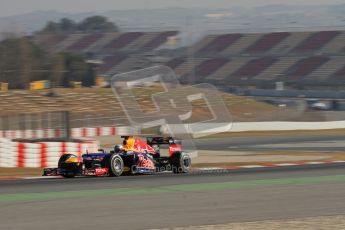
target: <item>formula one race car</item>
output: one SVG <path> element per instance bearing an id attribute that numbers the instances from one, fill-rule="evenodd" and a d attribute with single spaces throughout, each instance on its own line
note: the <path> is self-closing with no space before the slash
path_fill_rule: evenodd
<path id="1" fill-rule="evenodd" d="M 123 174 L 150 174 L 165 171 L 171 171 L 175 173 L 188 173 L 191 167 L 191 159 L 189 155 L 182 151 L 181 141 L 170 137 L 148 137 L 145 142 L 140 139 L 127 136 L 123 136 L 123 145 L 116 145 L 113 150 L 108 153 L 103 150 L 100 150 L 96 153 L 88 153 L 84 154 L 80 157 L 72 154 L 65 154 L 60 157 L 57 168 L 45 168 L 43 172 L 43 176 L 62 176 L 66 178 L 71 178 L 77 176 L 119 176 Z M 162 145 L 168 145 L 169 156 L 161 156 L 160 147 Z M 128 147 L 130 141 L 132 145 Z"/>

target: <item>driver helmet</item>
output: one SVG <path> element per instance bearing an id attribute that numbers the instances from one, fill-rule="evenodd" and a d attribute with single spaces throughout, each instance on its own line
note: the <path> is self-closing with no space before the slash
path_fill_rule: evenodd
<path id="1" fill-rule="evenodd" d="M 114 150 L 115 153 L 119 153 L 123 148 L 123 146 L 121 145 L 115 145 Z"/>

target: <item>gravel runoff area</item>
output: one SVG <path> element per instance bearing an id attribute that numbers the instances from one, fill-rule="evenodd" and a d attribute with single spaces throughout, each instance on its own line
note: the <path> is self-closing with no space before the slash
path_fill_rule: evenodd
<path id="1" fill-rule="evenodd" d="M 272 220 L 252 222 L 234 223 L 225 224 L 217 225 L 195 226 L 179 228 L 171 228 L 159 229 L 162 230 L 230 230 L 228 229 L 235 230 L 275 230 L 277 229 L 286 230 L 338 230 L 345 229 L 345 215 L 338 215 L 336 216 L 322 216 L 305 218 L 284 220 Z"/>

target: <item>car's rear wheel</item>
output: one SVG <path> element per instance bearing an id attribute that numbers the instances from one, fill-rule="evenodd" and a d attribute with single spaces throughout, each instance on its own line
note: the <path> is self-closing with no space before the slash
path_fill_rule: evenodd
<path id="1" fill-rule="evenodd" d="M 109 176 L 117 176 L 115 177 L 121 176 L 124 170 L 124 163 L 122 159 L 119 155 L 114 154 L 110 156 L 109 161 Z"/>
<path id="2" fill-rule="evenodd" d="M 191 160 L 190 156 L 186 153 L 182 152 L 176 152 L 172 157 L 172 171 L 175 173 L 187 173 L 190 171 L 191 165 Z"/>

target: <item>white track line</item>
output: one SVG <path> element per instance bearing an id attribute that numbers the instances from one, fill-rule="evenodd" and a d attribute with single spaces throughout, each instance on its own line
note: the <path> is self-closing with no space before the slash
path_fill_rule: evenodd
<path id="1" fill-rule="evenodd" d="M 47 178 L 51 179 L 49 178 L 55 179 L 53 178 L 58 179 L 63 177 L 60 176 L 39 176 L 35 177 L 22 177 L 18 179 L 28 179 L 26 180 L 35 179 L 49 179 Z"/>

